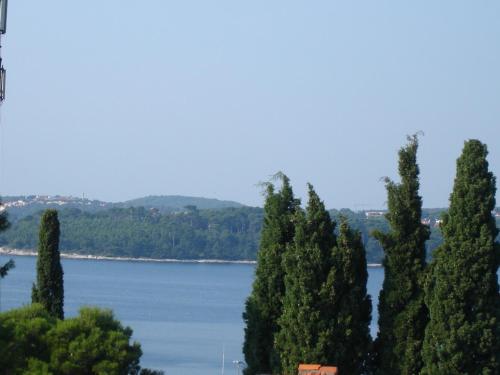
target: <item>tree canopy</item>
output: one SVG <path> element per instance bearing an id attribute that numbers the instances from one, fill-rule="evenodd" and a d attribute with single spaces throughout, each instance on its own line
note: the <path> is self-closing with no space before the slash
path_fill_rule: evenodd
<path id="1" fill-rule="evenodd" d="M 142 353 L 139 343 L 131 343 L 132 329 L 123 326 L 113 316 L 112 311 L 93 308 L 82 308 L 78 316 L 64 320 L 60 320 L 53 316 L 40 304 L 34 304 L 25 307 L 8 311 L 0 314 L 0 367 L 5 374 L 36 374 L 69 375 L 107 374 L 112 375 L 138 374 L 140 369 L 139 360 Z"/>

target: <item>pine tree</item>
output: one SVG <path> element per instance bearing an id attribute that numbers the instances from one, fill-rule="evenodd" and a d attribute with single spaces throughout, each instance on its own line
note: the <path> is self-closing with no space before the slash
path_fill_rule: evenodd
<path id="1" fill-rule="evenodd" d="M 449 375 L 462 374 L 500 374 L 500 299 L 497 275 L 499 263 L 499 244 L 495 242 L 498 231 L 491 213 L 495 206 L 495 178 L 488 168 L 486 145 L 476 140 L 470 140 L 465 143 L 462 154 L 457 161 L 457 169 L 448 213 L 443 216 L 442 231 L 444 240 L 442 245 L 437 249 L 431 267 L 431 273 L 426 285 L 426 300 L 430 314 L 430 321 L 426 329 L 423 353 L 425 365 L 422 374 L 445 374 Z"/>
<path id="2" fill-rule="evenodd" d="M 328 339 L 328 321 L 324 319 L 324 307 L 320 296 L 320 292 L 328 276 L 331 266 L 332 257 L 331 253 L 335 244 L 334 225 L 322 202 L 309 184 L 309 199 L 306 211 L 299 210 L 295 216 L 295 235 L 293 243 L 288 248 L 284 258 L 285 278 L 286 290 L 283 305 L 283 313 L 279 320 L 280 330 L 277 336 L 277 347 L 280 354 L 283 374 L 296 374 L 298 363 L 328 363 Z"/>
<path id="3" fill-rule="evenodd" d="M 275 192 L 274 184 L 268 183 L 266 191 L 266 199 L 264 209 L 264 220 L 255 278 L 252 292 L 246 302 L 243 318 L 246 324 L 243 350 L 247 367 L 244 374 L 251 375 L 261 373 L 279 373 L 280 362 L 274 347 L 275 335 L 278 330 L 277 322 L 282 310 L 282 300 L 284 293 L 284 272 L 282 266 L 282 257 L 288 244 L 292 242 L 294 234 L 294 226 L 292 218 L 300 203 L 294 196 L 288 177 L 280 173 L 276 176 L 281 180 L 281 188 L 279 192 Z"/>
<path id="4" fill-rule="evenodd" d="M 402 182 L 398 183 L 385 179 L 388 196 L 388 212 L 386 216 L 391 228 L 389 233 L 376 232 L 372 233 L 384 248 L 385 256 L 383 263 L 385 276 L 379 299 L 379 332 L 375 344 L 377 373 L 385 375 L 414 375 L 419 373 L 423 365 L 421 355 L 425 328 L 428 321 L 428 313 L 424 300 L 423 282 L 426 269 L 425 252 L 425 244 L 430 234 L 429 228 L 421 223 L 422 200 L 419 194 L 419 168 L 417 162 L 418 136 L 408 138 L 409 143 L 399 151 L 399 174 Z"/>
<path id="5" fill-rule="evenodd" d="M 38 253 L 37 264 L 37 278 L 36 285 L 33 285 L 32 296 L 32 302 L 42 304 L 47 311 L 52 315 L 60 319 L 64 317 L 63 307 L 64 301 L 63 278 L 63 270 L 60 262 L 59 243 L 59 239 L 60 231 L 57 211 L 49 209 L 44 212 L 41 219 L 39 233 Z"/>
<path id="6" fill-rule="evenodd" d="M 329 329 L 323 337 L 322 345 L 326 353 L 327 363 L 334 364 L 338 366 L 342 373 L 354 375 L 366 373 L 369 352 L 371 345 L 371 338 L 369 328 L 371 321 L 371 298 L 367 293 L 367 283 L 368 275 L 365 249 L 359 231 L 353 231 L 349 226 L 345 218 L 341 218 L 337 244 L 333 250 L 332 266 L 321 293 L 321 298 L 324 302 L 323 309 L 323 315 Z"/>

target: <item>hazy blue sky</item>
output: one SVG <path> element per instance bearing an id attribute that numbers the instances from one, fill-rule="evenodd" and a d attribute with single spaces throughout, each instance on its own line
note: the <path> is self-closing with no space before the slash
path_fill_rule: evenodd
<path id="1" fill-rule="evenodd" d="M 500 177 L 500 1 L 244 1 L 168 0 L 46 1 L 17 0 L 9 2 L 8 30 L 3 39 L 3 55 L 8 74 L 7 99 L 2 108 L 1 195 L 25 194 L 66 194 L 115 201 L 153 194 L 183 194 L 235 200 L 252 205 L 263 204 L 257 183 L 280 169 L 289 175 L 298 195 L 303 197 L 309 180 L 329 207 L 374 208 L 384 207 L 386 199 L 381 176 L 396 177 L 397 151 L 406 141 L 405 135 L 424 130 L 419 156 L 424 206 L 446 206 L 454 177 L 456 160 L 466 139 L 477 138 L 489 144 L 491 170 Z"/>

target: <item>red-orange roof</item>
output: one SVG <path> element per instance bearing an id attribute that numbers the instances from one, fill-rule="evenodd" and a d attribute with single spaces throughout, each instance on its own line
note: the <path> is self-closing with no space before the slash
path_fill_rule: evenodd
<path id="1" fill-rule="evenodd" d="M 300 374 L 301 373 L 304 374 L 304 372 L 311 371 L 311 373 L 321 375 L 337 375 L 338 373 L 338 368 L 335 366 L 322 366 L 318 364 L 299 364 L 298 370 Z"/>
<path id="2" fill-rule="evenodd" d="M 299 368 L 298 369 L 299 371 L 304 370 L 319 370 L 321 367 L 321 365 L 317 364 L 299 364 Z"/>

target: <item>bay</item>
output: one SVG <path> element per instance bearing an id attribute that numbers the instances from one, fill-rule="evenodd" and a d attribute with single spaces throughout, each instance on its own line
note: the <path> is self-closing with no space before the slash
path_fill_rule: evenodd
<path id="1" fill-rule="evenodd" d="M 245 300 L 249 294 L 254 276 L 255 264 L 223 264 L 169 263 L 99 260 L 63 259 L 65 294 L 65 313 L 67 317 L 76 316 L 80 307 L 89 305 L 112 309 L 119 320 L 134 330 L 133 338 L 140 342 L 144 353 L 141 359 L 141 366 L 163 370 L 169 375 L 183 375 L 202 370 L 204 374 L 213 375 L 220 374 L 222 370 L 222 354 L 224 349 L 226 374 L 238 372 L 232 361 L 243 360 L 242 349 L 244 327 L 242 316 Z M 3 311 L 30 303 L 32 284 L 35 278 L 36 258 L 27 256 L 0 257 L 0 265 L 12 257 L 17 265 L 0 284 L 0 309 Z M 376 305 L 383 278 L 383 268 L 369 268 L 368 292 L 372 295 L 374 309 L 373 322 L 377 322 Z M 372 323 L 372 335 L 376 334 L 376 324 Z"/>

